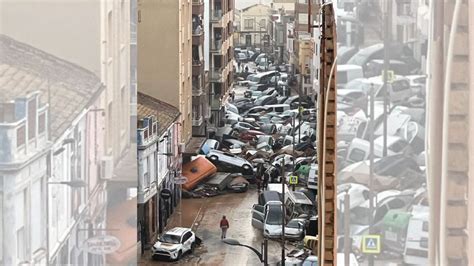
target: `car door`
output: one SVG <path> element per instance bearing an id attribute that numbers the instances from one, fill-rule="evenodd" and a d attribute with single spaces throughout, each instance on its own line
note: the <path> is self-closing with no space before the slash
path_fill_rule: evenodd
<path id="1" fill-rule="evenodd" d="M 252 226 L 258 229 L 263 230 L 264 224 L 264 206 L 256 204 L 252 206 L 252 220 L 251 222 Z"/>
<path id="2" fill-rule="evenodd" d="M 192 237 L 192 233 L 188 231 L 188 232 L 185 233 L 182 239 L 183 250 L 183 254 L 184 253 L 191 249 L 192 242 L 191 235 Z"/>

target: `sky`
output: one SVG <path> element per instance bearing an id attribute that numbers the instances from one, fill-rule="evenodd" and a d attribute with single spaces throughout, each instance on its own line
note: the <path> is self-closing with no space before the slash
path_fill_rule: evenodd
<path id="1" fill-rule="evenodd" d="M 270 2 L 271 4 L 272 0 L 235 0 L 235 5 L 237 9 L 242 9 L 254 4 L 260 3 L 270 5 Z"/>

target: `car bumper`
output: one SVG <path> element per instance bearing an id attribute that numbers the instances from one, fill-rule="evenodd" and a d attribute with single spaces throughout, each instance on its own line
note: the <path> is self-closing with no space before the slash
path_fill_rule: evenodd
<path id="1" fill-rule="evenodd" d="M 173 260 L 178 258 L 178 251 L 173 251 L 161 250 L 157 250 L 152 248 L 151 250 L 152 252 L 152 257 L 155 258 L 161 257 L 164 258 L 168 258 Z"/>

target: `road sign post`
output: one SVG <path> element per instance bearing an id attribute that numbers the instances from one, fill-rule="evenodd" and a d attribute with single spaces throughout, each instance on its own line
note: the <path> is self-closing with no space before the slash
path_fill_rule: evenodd
<path id="1" fill-rule="evenodd" d="M 364 235 L 362 239 L 362 252 L 365 254 L 380 254 L 381 250 L 380 235 Z"/>

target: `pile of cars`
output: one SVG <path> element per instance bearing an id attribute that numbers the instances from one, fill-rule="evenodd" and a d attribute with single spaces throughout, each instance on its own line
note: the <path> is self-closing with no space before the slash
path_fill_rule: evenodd
<path id="1" fill-rule="evenodd" d="M 383 44 L 378 44 L 356 51 L 345 47 L 339 50 L 354 54 L 350 57 L 340 56 L 345 60 L 338 65 L 338 96 L 337 100 L 338 134 L 337 156 L 338 160 L 338 232 L 341 242 L 344 235 L 344 224 L 349 224 L 353 252 L 362 260 L 366 257 L 361 253 L 362 237 L 368 234 L 371 226 L 371 234 L 380 234 L 382 250 L 377 256 L 381 258 L 395 256 L 397 260 L 409 264 L 428 265 L 428 211 L 426 189 L 425 156 L 425 113 L 426 77 L 419 70 L 420 64 L 413 59 L 411 51 L 405 45 L 393 44 L 390 48 L 390 67 L 391 73 L 388 86 L 384 86 L 384 81 L 382 76 L 384 49 Z M 372 136 L 374 140 L 374 160 L 372 181 L 370 174 L 370 148 Z M 349 194 L 350 210 L 344 210 L 344 197 Z M 374 101 L 374 111 L 370 110 L 370 101 L 372 97 Z M 384 120 L 387 120 L 386 137 L 384 133 Z M 384 100 L 386 96 L 388 104 L 384 113 Z M 370 209 L 371 198 L 374 208 Z"/>

